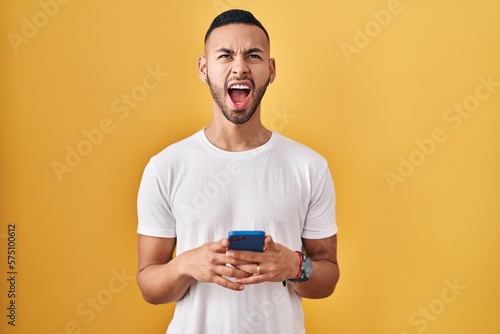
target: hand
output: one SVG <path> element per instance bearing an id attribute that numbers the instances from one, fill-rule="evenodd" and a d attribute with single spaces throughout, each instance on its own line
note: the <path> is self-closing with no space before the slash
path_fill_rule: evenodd
<path id="1" fill-rule="evenodd" d="M 215 283 L 225 288 L 233 290 L 244 290 L 243 284 L 232 281 L 225 277 L 230 277 L 239 279 L 248 277 L 250 274 L 240 269 L 225 265 L 228 264 L 234 264 L 238 261 L 232 258 L 228 258 L 225 254 L 229 245 L 229 241 L 226 237 L 216 242 L 209 242 L 199 247 L 183 253 L 178 257 L 182 257 L 182 263 L 180 270 L 183 274 L 189 276 L 198 281 Z M 243 260 L 239 263 L 245 263 Z"/>
<path id="2" fill-rule="evenodd" d="M 236 260 L 236 262 L 231 262 L 235 268 L 242 270 L 252 276 L 237 278 L 236 282 L 243 284 L 254 284 L 267 281 L 272 282 L 280 282 L 290 278 L 296 277 L 300 260 L 297 253 L 278 243 L 275 243 L 270 235 L 266 235 L 265 241 L 264 252 L 240 251 L 229 250 L 225 253 L 227 257 Z"/>

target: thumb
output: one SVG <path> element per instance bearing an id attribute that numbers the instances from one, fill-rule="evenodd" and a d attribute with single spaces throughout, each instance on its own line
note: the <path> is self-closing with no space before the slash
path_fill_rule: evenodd
<path id="1" fill-rule="evenodd" d="M 211 245 L 212 250 L 216 252 L 222 252 L 220 253 L 226 252 L 228 247 L 229 247 L 229 241 L 227 238 L 223 238 L 216 242 L 213 242 Z"/>
<path id="2" fill-rule="evenodd" d="M 266 235 L 264 242 L 264 248 L 267 249 L 271 249 L 273 248 L 275 243 L 274 242 L 271 235 Z"/>

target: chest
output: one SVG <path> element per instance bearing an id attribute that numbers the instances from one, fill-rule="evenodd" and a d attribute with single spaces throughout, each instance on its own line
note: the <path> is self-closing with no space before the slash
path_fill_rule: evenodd
<path id="1" fill-rule="evenodd" d="M 285 165 L 271 166 L 265 163 L 261 164 L 246 164 L 233 161 L 225 164 L 210 166 L 196 166 L 175 178 L 169 200 L 172 212 L 176 220 L 176 228 L 179 239 L 183 236 L 188 236 L 198 244 L 219 239 L 224 236 L 231 230 L 250 230 L 254 229 L 263 230 L 279 240 L 281 236 L 288 238 L 289 235 L 300 235 L 306 217 L 310 199 L 311 189 L 308 176 Z"/>

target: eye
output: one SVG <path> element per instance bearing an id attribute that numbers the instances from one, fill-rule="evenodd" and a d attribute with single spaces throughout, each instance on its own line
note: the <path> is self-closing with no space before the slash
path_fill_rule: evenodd
<path id="1" fill-rule="evenodd" d="M 227 59 L 231 58 L 231 55 L 229 54 L 222 54 L 217 58 L 220 59 Z"/>
<path id="2" fill-rule="evenodd" d="M 248 55 L 248 58 L 251 59 L 255 59 L 262 60 L 262 58 L 257 54 L 252 54 Z"/>

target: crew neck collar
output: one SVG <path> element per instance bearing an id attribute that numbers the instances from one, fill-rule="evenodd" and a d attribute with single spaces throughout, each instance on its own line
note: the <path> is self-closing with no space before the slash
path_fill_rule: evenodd
<path id="1" fill-rule="evenodd" d="M 203 143 L 207 147 L 214 152 L 225 157 L 236 158 L 246 158 L 253 157 L 262 153 L 270 149 L 276 142 L 278 140 L 279 134 L 271 130 L 271 135 L 268 141 L 263 144 L 262 145 L 252 149 L 244 151 L 232 152 L 234 151 L 227 151 L 219 148 L 210 142 L 205 133 L 205 128 L 203 128 L 198 132 L 198 136 Z"/>

